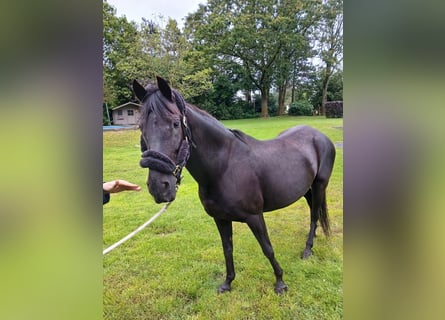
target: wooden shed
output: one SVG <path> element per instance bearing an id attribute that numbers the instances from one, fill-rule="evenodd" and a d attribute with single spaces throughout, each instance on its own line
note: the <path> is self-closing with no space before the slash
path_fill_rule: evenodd
<path id="1" fill-rule="evenodd" d="M 122 105 L 116 107 L 112 109 L 112 116 L 114 125 L 134 125 L 138 124 L 139 119 L 140 115 L 140 111 L 141 105 L 133 102 L 129 102 Z"/>

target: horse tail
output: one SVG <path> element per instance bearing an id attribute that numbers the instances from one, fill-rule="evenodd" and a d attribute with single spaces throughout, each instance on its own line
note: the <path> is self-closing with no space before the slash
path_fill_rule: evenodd
<path id="1" fill-rule="evenodd" d="M 330 227 L 330 223 L 328 213 L 326 202 L 326 196 L 324 195 L 321 206 L 319 212 L 319 220 L 324 233 L 326 237 L 329 237 L 331 233 Z"/>
<path id="2" fill-rule="evenodd" d="M 335 147 L 331 141 L 326 138 L 326 142 L 324 154 L 322 161 L 320 165 L 320 169 L 317 175 L 323 181 L 324 188 L 323 186 L 321 205 L 318 214 L 321 225 L 324 233 L 327 237 L 331 234 L 330 225 L 327 206 L 326 201 L 326 188 L 333 169 L 336 154 Z"/>

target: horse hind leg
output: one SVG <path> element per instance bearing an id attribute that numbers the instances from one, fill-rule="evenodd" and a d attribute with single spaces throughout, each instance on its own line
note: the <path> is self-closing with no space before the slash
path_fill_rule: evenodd
<path id="1" fill-rule="evenodd" d="M 310 207 L 311 219 L 310 229 L 306 243 L 306 246 L 302 254 L 303 259 L 307 258 L 312 254 L 313 240 L 317 226 L 318 219 L 326 236 L 329 236 L 330 232 L 329 220 L 326 202 L 326 189 L 332 172 L 335 159 L 335 149 L 331 142 L 324 146 L 326 147 L 322 153 L 320 167 L 309 191 L 304 195 Z"/>
<path id="2" fill-rule="evenodd" d="M 316 230 L 318 221 L 320 220 L 323 230 L 326 235 L 329 235 L 329 220 L 327 215 L 326 196 L 326 184 L 319 182 L 314 182 L 311 188 L 305 195 L 305 197 L 310 207 L 311 217 L 310 230 L 307 239 L 305 248 L 301 256 L 304 260 L 305 259 L 312 255 L 313 240 L 316 235 Z"/>
<path id="3" fill-rule="evenodd" d="M 312 209 L 312 191 L 310 188 L 304 196 L 306 200 L 310 210 Z M 314 237 L 316 237 L 316 231 L 317 225 L 315 225 L 314 232 Z M 312 217 L 311 220 L 312 222 Z"/>

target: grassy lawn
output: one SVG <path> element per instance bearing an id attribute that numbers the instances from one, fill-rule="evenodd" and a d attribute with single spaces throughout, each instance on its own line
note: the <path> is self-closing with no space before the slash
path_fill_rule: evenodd
<path id="1" fill-rule="evenodd" d="M 342 319 L 343 312 L 343 149 L 337 148 L 336 162 L 327 193 L 327 202 L 331 220 L 332 236 L 328 239 L 320 232 L 314 243 L 313 256 L 307 260 L 300 259 L 309 229 L 309 210 L 303 198 L 289 207 L 264 214 L 276 257 L 284 271 L 284 280 L 290 289 L 283 295 L 277 296 L 273 289 L 275 278 L 271 267 L 253 235 L 245 224 L 234 223 L 234 259 L 237 275 L 232 285 L 232 292 L 219 295 L 215 291 L 225 276 L 225 264 L 220 238 L 215 224 L 202 208 L 197 193 L 198 185 L 186 170 L 176 199 L 157 220 L 130 240 L 103 257 L 103 319 Z M 103 177 L 105 181 L 120 178 L 142 185 L 142 192 L 113 194 L 110 203 L 103 206 L 103 248 L 107 247 L 128 234 L 161 209 L 163 205 L 154 203 L 146 188 L 147 170 L 139 167 L 140 151 L 138 130 L 103 132 Z M 343 119 L 327 119 L 320 117 L 284 117 L 275 118 L 223 121 L 228 128 L 239 129 L 259 139 L 270 139 L 285 129 L 301 123 L 313 126 L 328 135 L 334 143 L 343 141 Z"/>

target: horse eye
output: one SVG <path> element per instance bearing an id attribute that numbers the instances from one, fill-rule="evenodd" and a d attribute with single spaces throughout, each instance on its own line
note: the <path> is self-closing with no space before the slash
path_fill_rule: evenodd
<path id="1" fill-rule="evenodd" d="M 175 121 L 173 124 L 174 128 L 179 128 L 180 124 L 180 122 L 179 121 Z"/>

